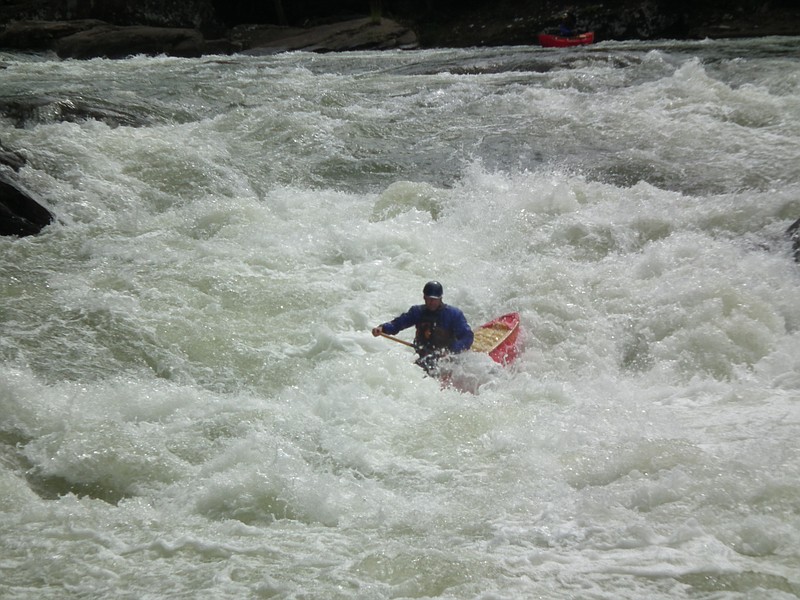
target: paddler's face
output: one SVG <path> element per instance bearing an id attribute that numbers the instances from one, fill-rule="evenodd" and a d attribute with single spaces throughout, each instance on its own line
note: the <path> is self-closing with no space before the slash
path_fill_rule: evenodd
<path id="1" fill-rule="evenodd" d="M 435 311 L 439 309 L 442 305 L 442 298 L 435 298 L 424 296 L 424 299 L 427 310 L 431 311 Z"/>

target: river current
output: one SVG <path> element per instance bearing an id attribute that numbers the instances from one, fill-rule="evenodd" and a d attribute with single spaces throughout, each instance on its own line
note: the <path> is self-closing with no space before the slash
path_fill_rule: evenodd
<path id="1" fill-rule="evenodd" d="M 800 215 L 800 37 L 687 42 L 609 42 L 572 50 L 515 47 L 483 49 L 69 61 L 41 55 L 0 54 L 0 96 L 50 98 L 22 122 L 0 119 L 0 140 L 29 159 L 17 178 L 59 217 L 35 238 L 0 238 L 0 598 L 554 599 L 790 599 L 800 594 L 800 274 L 784 232 Z M 512 310 L 521 313 L 524 349 L 514 365 L 501 370 L 476 355 L 464 357 L 460 369 L 470 391 L 443 388 L 414 365 L 410 348 L 369 334 L 371 327 L 420 302 L 422 286 L 431 278 L 443 282 L 446 301 L 461 308 L 473 327 Z M 114 119 L 64 120 L 64 106 L 97 107 Z"/>

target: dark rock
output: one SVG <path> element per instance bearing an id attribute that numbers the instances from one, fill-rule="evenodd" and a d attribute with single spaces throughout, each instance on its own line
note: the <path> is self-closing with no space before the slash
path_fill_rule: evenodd
<path id="1" fill-rule="evenodd" d="M 241 45 L 226 38 L 219 38 L 217 39 L 208 39 L 204 41 L 203 48 L 203 54 L 229 55 L 242 51 Z"/>
<path id="2" fill-rule="evenodd" d="M 29 51 L 53 50 L 57 42 L 62 38 L 70 36 L 92 28 L 104 25 L 103 21 L 93 20 L 51 21 L 29 20 L 9 22 L 0 33 L 0 47 L 4 48 Z"/>
<path id="3" fill-rule="evenodd" d="M 236 27 L 230 33 L 230 39 L 205 40 L 199 30 L 142 26 L 116 26 L 102 21 L 88 20 L 64 23 L 43 21 L 28 21 L 11 23 L 0 34 L 0 47 L 22 50 L 53 50 L 62 58 L 86 59 L 99 57 L 122 58 L 138 54 L 195 57 L 207 54 L 229 54 L 240 51 L 251 53 L 271 53 L 290 50 L 303 50 L 321 52 L 368 49 L 414 48 L 418 45 L 417 36 L 408 28 L 388 19 L 383 19 L 377 24 L 367 17 L 308 28 L 297 28 L 253 25 Z"/>
<path id="4" fill-rule="evenodd" d="M 73 58 L 84 59 L 100 57 L 111 58 L 123 58 L 137 54 L 156 55 L 161 54 L 186 57 L 195 57 L 206 53 L 206 42 L 199 30 L 188 28 L 173 28 L 142 26 L 119 26 L 95 19 L 62 22 L 42 21 L 19 21 L 8 24 L 0 33 L 0 47 L 17 50 L 56 51 L 61 58 Z M 219 49 L 222 44 L 216 43 L 213 48 Z"/>
<path id="5" fill-rule="evenodd" d="M 54 220 L 53 215 L 30 193 L 0 173 L 0 235 L 11 236 L 24 236 L 37 234 L 46 226 Z"/>
<path id="6" fill-rule="evenodd" d="M 11 167 L 15 171 L 19 171 L 27 162 L 25 157 L 19 152 L 5 148 L 0 141 L 0 164 Z"/>
<path id="7" fill-rule="evenodd" d="M 129 26 L 125 27 L 103 24 L 60 38 L 54 46 L 59 57 L 83 59 L 100 57 L 111 58 L 123 58 L 138 54 L 153 55 L 164 54 L 173 56 L 190 57 L 202 56 L 204 50 L 204 39 L 198 30 L 186 29 L 138 26 Z"/>
<path id="8" fill-rule="evenodd" d="M 800 219 L 798 219 L 788 228 L 786 234 L 792 242 L 793 256 L 795 261 L 800 263 Z"/>
<path id="9" fill-rule="evenodd" d="M 103 122 L 112 127 L 121 126 L 145 126 L 151 124 L 147 120 L 115 108 L 98 106 L 90 103 L 80 98 L 55 98 L 47 96 L 37 97 L 16 97 L 0 98 L 0 115 L 13 121 L 16 128 L 22 128 L 37 124 L 55 122 L 79 122 L 91 119 Z"/>
<path id="10" fill-rule="evenodd" d="M 241 46 L 242 50 L 248 54 L 271 53 L 282 51 L 301 50 L 319 52 L 328 52 L 371 49 L 376 50 L 399 48 L 413 48 L 419 46 L 416 34 L 408 28 L 390 19 L 383 19 L 377 24 L 369 18 L 361 18 L 308 28 L 297 28 L 270 26 L 243 26 L 235 28 L 231 33 L 232 41 Z"/>
<path id="11" fill-rule="evenodd" d="M 419 45 L 413 31 L 389 19 L 383 19 L 377 24 L 366 18 L 308 28 L 297 28 L 253 25 L 236 27 L 230 33 L 230 39 L 205 40 L 198 30 L 186 29 L 128 26 L 121 27 L 98 21 L 86 21 L 63 23 L 40 21 L 28 21 L 11 24 L 0 34 L 0 47 L 24 50 L 55 50 L 60 57 L 82 59 L 99 57 L 120 58 L 138 54 L 192 57 L 208 54 L 229 54 L 240 51 L 273 53 L 288 50 L 303 50 L 323 52 L 364 49 L 410 48 Z"/>

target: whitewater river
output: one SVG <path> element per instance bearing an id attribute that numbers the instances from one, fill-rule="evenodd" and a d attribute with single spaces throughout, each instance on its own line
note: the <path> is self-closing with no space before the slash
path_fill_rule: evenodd
<path id="1" fill-rule="evenodd" d="M 763 40 L 605 43 L 570 51 L 526 47 L 400 52 L 72 61 L 37 55 L 0 54 L 1 99 L 51 98 L 26 119 L 0 119 L 0 140 L 29 159 L 17 178 L 59 217 L 40 236 L 0 241 L 0 599 L 278 598 L 283 599 L 789 599 L 800 594 L 800 273 L 783 232 L 800 214 L 800 37 Z M 423 284 L 437 278 L 474 327 L 511 310 L 521 312 L 524 350 L 513 367 L 501 370 L 479 355 L 466 356 L 458 367 L 471 392 L 443 389 L 414 365 L 410 348 L 370 334 L 370 328 L 420 302 Z M 118 114 L 116 119 L 65 121 L 70 103 Z"/>

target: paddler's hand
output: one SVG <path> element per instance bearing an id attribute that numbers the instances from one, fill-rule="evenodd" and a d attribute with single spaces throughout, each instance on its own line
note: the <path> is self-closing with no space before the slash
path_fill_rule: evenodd
<path id="1" fill-rule="evenodd" d="M 382 326 L 377 326 L 372 329 L 372 334 L 375 338 L 381 335 L 383 331 Z"/>

